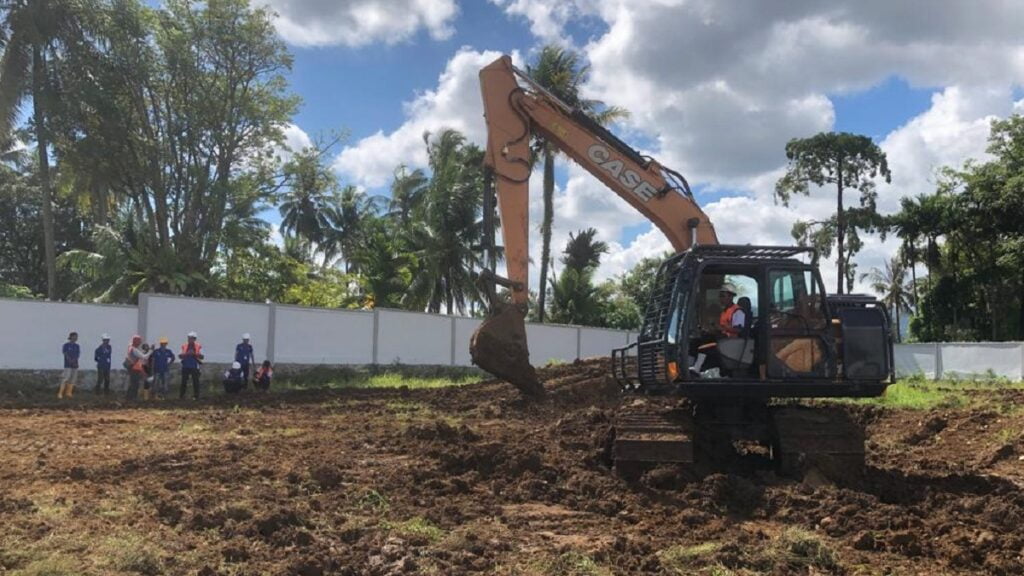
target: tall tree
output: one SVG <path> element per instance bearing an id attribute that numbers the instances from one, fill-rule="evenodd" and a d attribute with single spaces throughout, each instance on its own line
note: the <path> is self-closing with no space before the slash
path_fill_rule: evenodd
<path id="1" fill-rule="evenodd" d="M 590 228 L 570 235 L 561 259 L 564 268 L 560 275 L 551 282 L 551 320 L 569 324 L 602 325 L 605 308 L 605 294 L 593 281 L 593 275 L 600 263 L 601 256 L 609 250 L 606 243 L 596 240 L 596 229 Z"/>
<path id="2" fill-rule="evenodd" d="M 884 264 L 882 269 L 874 267 L 867 273 L 861 275 L 861 281 L 867 281 L 873 291 L 880 295 L 882 301 L 890 311 L 894 314 L 896 327 L 896 341 L 902 341 L 901 328 L 901 313 L 910 312 L 913 301 L 912 296 L 912 285 L 907 280 L 907 270 L 904 260 L 899 256 L 895 256 Z"/>
<path id="3" fill-rule="evenodd" d="M 836 247 L 837 263 L 837 294 L 844 294 L 844 283 L 852 288 L 854 268 L 850 261 L 861 245 L 857 229 L 872 231 L 881 224 L 876 208 L 875 178 L 882 177 L 887 183 L 892 180 L 885 153 L 868 137 L 854 134 L 829 132 L 802 139 L 792 139 L 786 146 L 788 165 L 786 174 L 776 183 L 775 196 L 787 206 L 793 194 L 810 195 L 810 184 L 820 187 L 835 185 L 837 211 L 828 221 L 796 222 L 792 235 L 803 244 L 811 243 L 826 256 L 830 255 L 833 241 Z M 848 188 L 860 191 L 860 205 L 854 209 L 844 206 L 844 193 Z"/>
<path id="4" fill-rule="evenodd" d="M 589 74 L 589 65 L 582 63 L 578 53 L 560 46 L 552 44 L 543 47 L 534 63 L 527 66 L 527 74 L 536 82 L 568 105 L 587 114 L 600 124 L 605 125 L 626 117 L 628 111 L 619 107 L 605 107 L 601 101 L 581 98 L 580 91 Z M 539 139 L 534 148 L 534 154 L 543 157 L 543 213 L 541 225 L 542 242 L 540 274 L 540 292 L 538 296 L 538 321 L 544 322 L 545 298 L 551 251 L 551 238 L 554 215 L 553 200 L 555 184 L 554 179 L 554 165 L 557 151 L 554 145 Z"/>
<path id="5" fill-rule="evenodd" d="M 365 244 L 368 238 L 368 230 L 372 221 L 376 220 L 381 209 L 382 202 L 380 197 L 368 195 L 363 191 L 352 185 L 346 185 L 341 191 L 337 198 L 336 216 L 333 232 L 333 243 L 344 259 L 346 272 L 353 273 L 358 273 L 359 267 L 358 251 Z"/>
<path id="6" fill-rule="evenodd" d="M 293 236 L 305 244 L 311 251 L 325 246 L 331 236 L 334 223 L 339 219 L 338 208 L 338 183 L 334 173 L 323 161 L 322 151 L 314 146 L 294 154 L 283 168 L 285 182 L 283 191 L 278 195 L 278 207 L 281 218 L 281 230 L 283 234 Z"/>
<path id="7" fill-rule="evenodd" d="M 90 9 L 84 0 L 15 0 L 5 4 L 3 21 L 0 25 L 7 35 L 3 56 L 0 60 L 0 143 L 6 147 L 11 139 L 22 104 L 27 97 L 32 101 L 31 122 L 36 145 L 46 272 L 47 283 L 46 292 L 49 299 L 55 299 L 57 295 L 56 250 L 50 165 L 49 108 L 57 96 L 58 62 L 70 45 L 84 46 L 82 27 L 83 15 Z"/>
<path id="8" fill-rule="evenodd" d="M 144 245 L 173 260 L 170 265 L 184 278 L 207 278 L 225 242 L 225 227 L 236 203 L 250 203 L 252 187 L 239 188 L 234 181 L 251 169 L 270 143 L 282 141 L 282 128 L 297 106 L 297 99 L 287 94 L 284 74 L 290 69 L 291 58 L 274 29 L 269 10 L 251 8 L 246 0 L 211 0 L 202 4 L 184 0 L 169 0 L 157 11 L 135 2 L 113 2 L 104 13 L 97 56 L 76 61 L 66 87 L 77 95 L 69 101 L 68 121 L 62 132 L 62 150 L 79 152 L 68 157 L 91 158 L 83 148 L 102 153 L 111 191 L 126 200 L 140 225 L 136 232 L 148 236 Z M 209 286 L 205 281 L 164 287 L 171 291 L 197 295 Z"/>
<path id="9" fill-rule="evenodd" d="M 444 130 L 434 137 L 423 135 L 427 146 L 430 177 L 417 225 L 411 231 L 411 241 L 418 263 L 417 268 L 405 300 L 406 305 L 437 313 L 444 308 L 448 314 L 464 313 L 469 302 L 479 297 L 471 272 L 480 265 L 479 241 L 482 231 L 480 212 L 482 200 L 482 152 L 475 146 L 466 143 L 463 135 L 453 130 Z"/>
<path id="10" fill-rule="evenodd" d="M 566 268 L 578 270 L 595 269 L 599 266 L 601 257 L 608 252 L 608 244 L 596 239 L 597 230 L 593 228 L 588 228 L 574 233 L 570 232 L 569 239 L 566 244 L 561 261 Z"/>

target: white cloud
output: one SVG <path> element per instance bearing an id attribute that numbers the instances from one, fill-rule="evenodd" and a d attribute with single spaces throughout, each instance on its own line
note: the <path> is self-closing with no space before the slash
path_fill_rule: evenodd
<path id="1" fill-rule="evenodd" d="M 582 13 L 581 2 L 572 0 L 564 0 L 555 2 L 542 0 L 489 0 L 494 4 L 503 8 L 509 16 L 525 18 L 529 22 L 531 33 L 535 36 L 547 42 L 553 42 L 563 44 L 570 43 L 563 30 L 565 26 L 572 16 Z"/>
<path id="2" fill-rule="evenodd" d="M 592 67 L 585 95 L 627 108 L 632 114 L 625 128 L 651 139 L 656 157 L 710 189 L 739 191 L 705 206 L 723 242 L 791 244 L 790 228 L 796 219 L 826 219 L 835 209 L 831 191 L 796 199 L 789 208 L 773 203 L 772 190 L 785 163 L 784 144 L 790 139 L 832 129 L 836 116 L 828 95 L 866 90 L 893 76 L 903 77 L 915 87 L 937 87 L 930 109 L 888 134 L 879 144 L 887 152 L 893 175 L 892 185 L 879 185 L 879 207 L 884 211 L 897 210 L 900 197 L 933 191 L 935 169 L 983 156 L 991 118 L 1024 110 L 1024 102 L 1012 102 L 1012 87 L 1024 85 L 1024 46 L 1018 24 L 1024 20 L 1024 3 L 1007 0 L 977 3 L 949 0 L 898 2 L 875 0 L 856 2 L 796 0 L 784 3 L 750 2 L 742 0 L 493 0 L 511 16 L 526 18 L 538 40 L 559 41 L 567 37 L 566 25 L 581 17 L 599 18 L 607 28 L 587 40 L 583 50 Z M 558 201 L 578 209 L 556 216 L 556 228 L 572 229 L 625 217 L 621 206 L 592 200 L 601 193 L 572 190 L 572 180 Z M 613 248 L 600 275 L 608 278 L 669 245 L 653 230 L 624 245 L 616 235 L 623 228 L 605 225 L 600 229 Z M 857 259 L 859 273 L 880 265 L 891 255 L 896 242 L 869 237 Z M 821 267 L 829 287 L 835 287 L 834 262 L 824 261 Z M 855 191 L 846 202 L 857 203 Z"/>
<path id="3" fill-rule="evenodd" d="M 423 133 L 429 132 L 435 133 L 448 127 L 462 132 L 468 140 L 481 146 L 485 144 L 486 134 L 478 80 L 479 70 L 502 55 L 498 52 L 491 51 L 479 52 L 463 47 L 449 61 L 438 79 L 437 87 L 417 95 L 414 100 L 405 104 L 406 121 L 392 133 L 377 132 L 342 150 L 335 162 L 335 168 L 361 185 L 372 188 L 382 186 L 391 181 L 395 167 L 401 164 L 413 167 L 425 167 L 427 162 Z"/>
<path id="4" fill-rule="evenodd" d="M 352 48 L 379 42 L 394 44 L 408 40 L 423 29 L 434 39 L 448 39 L 454 32 L 452 24 L 459 11 L 455 0 L 264 0 L 278 14 L 275 24 L 279 33 L 287 42 L 301 46 L 345 45 Z"/>
<path id="5" fill-rule="evenodd" d="M 285 160 L 293 154 L 313 145 L 313 141 L 305 131 L 296 124 L 289 123 L 284 130 L 284 145 L 279 153 Z"/>

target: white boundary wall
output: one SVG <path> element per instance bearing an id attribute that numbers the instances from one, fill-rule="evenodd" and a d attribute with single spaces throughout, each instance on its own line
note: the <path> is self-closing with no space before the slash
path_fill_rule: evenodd
<path id="1" fill-rule="evenodd" d="M 135 307 L 0 299 L 0 369 L 61 369 L 63 365 L 61 349 L 71 331 L 78 331 L 81 350 L 80 367 L 84 369 L 95 368 L 93 352 L 101 342 L 101 334 L 109 334 L 114 351 L 114 365 L 120 364 L 118 356 L 125 351 L 137 329 L 137 311 Z"/>
<path id="2" fill-rule="evenodd" d="M 152 341 L 166 335 L 177 350 L 189 331 L 196 330 L 209 362 L 230 362 L 242 332 L 250 332 L 258 361 L 268 357 L 277 364 L 336 365 L 393 364 L 471 366 L 468 341 L 481 320 L 385 309 L 369 311 L 324 309 L 143 294 L 138 307 L 0 299 L 0 370 L 58 369 L 62 367 L 60 348 L 72 329 L 80 333 L 83 369 L 93 368 L 92 354 L 102 332 L 110 334 L 117 356 L 136 332 Z M 1016 380 L 1024 378 L 1024 343 L 931 343 L 896 345 L 895 362 L 898 376 L 921 375 L 928 378 L 982 377 L 991 374 Z M 611 349 L 635 342 L 638 333 L 576 326 L 527 324 L 527 333 L 534 365 L 610 354 Z"/>

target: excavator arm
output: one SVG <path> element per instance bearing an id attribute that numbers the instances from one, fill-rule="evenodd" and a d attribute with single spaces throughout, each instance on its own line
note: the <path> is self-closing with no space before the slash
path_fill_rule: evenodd
<path id="1" fill-rule="evenodd" d="M 653 159 L 643 156 L 579 110 L 573 109 L 514 67 L 507 54 L 481 70 L 480 79 L 488 135 L 485 163 L 493 174 L 501 222 L 508 279 L 491 278 L 510 288 L 511 306 L 493 300 L 490 316 L 475 333 L 471 343 L 471 354 L 476 364 L 495 375 L 511 382 L 526 394 L 535 395 L 544 393 L 529 363 L 525 329 L 525 313 L 528 296 L 530 143 L 534 133 L 541 136 L 597 178 L 651 221 L 666 235 L 676 251 L 684 251 L 695 243 L 717 245 L 717 238 L 711 222 L 695 201 L 685 179 Z"/>

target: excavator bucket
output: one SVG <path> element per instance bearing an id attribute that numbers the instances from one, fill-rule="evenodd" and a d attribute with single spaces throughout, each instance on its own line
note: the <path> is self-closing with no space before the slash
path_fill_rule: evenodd
<path id="1" fill-rule="evenodd" d="M 538 378 L 534 368 L 529 361 L 524 313 L 516 306 L 508 303 L 492 303 L 491 313 L 471 337 L 470 352 L 473 362 L 486 371 L 499 378 L 506 380 L 527 396 L 538 397 L 544 395 L 544 389 Z"/>

